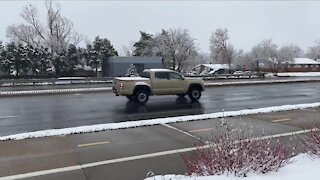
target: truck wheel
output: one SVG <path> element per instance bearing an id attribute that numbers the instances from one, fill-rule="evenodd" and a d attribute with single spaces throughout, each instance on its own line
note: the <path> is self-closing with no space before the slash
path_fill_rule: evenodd
<path id="1" fill-rule="evenodd" d="M 192 100 L 198 100 L 201 96 L 201 90 L 198 88 L 191 88 L 188 94 L 189 98 Z"/>
<path id="2" fill-rule="evenodd" d="M 137 103 L 144 104 L 148 101 L 149 97 L 149 93 L 148 95 L 147 91 L 143 90 L 138 90 L 135 94 L 135 100 Z"/>

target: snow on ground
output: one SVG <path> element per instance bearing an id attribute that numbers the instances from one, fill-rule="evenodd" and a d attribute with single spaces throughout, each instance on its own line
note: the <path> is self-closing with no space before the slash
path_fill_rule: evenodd
<path id="1" fill-rule="evenodd" d="M 101 124 L 84 126 L 75 127 L 60 129 L 40 130 L 42 131 L 29 132 L 6 136 L 0 137 L 0 140 L 8 140 L 12 139 L 15 140 L 31 138 L 52 136 L 74 134 L 88 132 L 96 132 L 106 130 L 119 129 L 137 127 L 170 123 L 191 121 L 208 119 L 226 117 L 254 114 L 275 112 L 309 108 L 316 107 L 320 107 L 320 102 L 315 103 L 304 104 L 290 105 L 286 105 L 253 109 L 249 109 L 234 111 L 229 111 L 206 114 L 172 117 L 152 119 L 148 120 L 133 121 L 116 123 Z"/>
<path id="2" fill-rule="evenodd" d="M 292 72 L 288 73 L 278 73 L 277 76 L 282 77 L 305 77 L 316 76 L 320 76 L 320 72 Z"/>
<path id="3" fill-rule="evenodd" d="M 264 174 L 249 174 L 247 178 L 240 177 L 236 177 L 232 175 L 227 176 L 225 175 L 217 176 L 219 175 L 213 176 L 206 176 L 200 177 L 190 176 L 176 175 L 172 175 L 156 176 L 147 178 L 144 180 L 245 180 L 300 180 L 304 180 L 319 179 L 320 162 L 320 158 L 313 159 L 306 154 L 301 154 L 293 158 L 294 162 L 280 169 L 276 172 L 272 172 Z"/>

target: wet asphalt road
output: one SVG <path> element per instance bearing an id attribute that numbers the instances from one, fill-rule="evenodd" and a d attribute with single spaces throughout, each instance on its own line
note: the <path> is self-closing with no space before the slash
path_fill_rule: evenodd
<path id="1" fill-rule="evenodd" d="M 235 86 L 212 88 L 207 88 L 199 102 L 191 102 L 187 99 L 179 99 L 174 96 L 152 96 L 146 106 L 141 106 L 128 102 L 125 97 L 117 97 L 110 93 L 74 94 L 36 96 L 14 97 L 4 97 L 0 99 L 0 136 L 39 130 L 70 127 L 93 124 L 118 122 L 131 120 L 146 119 L 182 115 L 207 113 L 236 110 L 249 109 L 289 104 L 311 103 L 320 101 L 320 83 L 300 83 L 280 84 L 252 86 Z"/>

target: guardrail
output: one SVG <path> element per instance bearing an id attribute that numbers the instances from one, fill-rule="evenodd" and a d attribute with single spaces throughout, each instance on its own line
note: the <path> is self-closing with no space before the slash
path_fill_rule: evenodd
<path id="1" fill-rule="evenodd" d="M 101 83 L 111 83 L 113 79 L 114 78 L 106 77 L 95 78 L 87 77 L 62 77 L 62 78 L 42 79 L 10 79 L 0 80 L 0 86 L 17 86 L 22 85 L 20 86 L 27 85 L 51 85 L 70 84 L 75 84 Z"/>

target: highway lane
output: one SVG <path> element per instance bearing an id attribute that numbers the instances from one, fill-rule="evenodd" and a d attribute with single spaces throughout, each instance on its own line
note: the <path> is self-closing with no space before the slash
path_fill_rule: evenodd
<path id="1" fill-rule="evenodd" d="M 109 123 L 133 120 L 182 115 L 208 113 L 235 110 L 250 109 L 289 104 L 311 103 L 320 101 L 320 83 L 297 83 L 251 86 L 236 86 L 212 88 L 207 88 L 199 102 L 191 102 L 187 99 L 179 99 L 174 96 L 152 96 L 146 106 L 141 106 L 128 102 L 126 98 L 122 97 L 117 97 L 110 93 L 73 94 L 36 96 L 14 97 L 5 97 L 0 99 L 0 136 L 32 131 L 48 129 L 71 127 L 83 125 L 89 125 L 101 123 Z"/>

